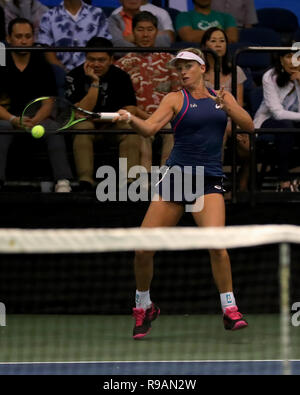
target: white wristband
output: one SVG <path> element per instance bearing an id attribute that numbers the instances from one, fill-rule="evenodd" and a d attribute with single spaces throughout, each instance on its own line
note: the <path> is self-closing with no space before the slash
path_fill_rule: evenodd
<path id="1" fill-rule="evenodd" d="M 18 118 L 14 115 L 10 117 L 9 121 L 10 123 L 16 118 Z"/>

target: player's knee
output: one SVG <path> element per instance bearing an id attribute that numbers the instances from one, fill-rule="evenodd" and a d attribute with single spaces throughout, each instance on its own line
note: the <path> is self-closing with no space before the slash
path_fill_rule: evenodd
<path id="1" fill-rule="evenodd" d="M 94 135 L 86 134 L 83 135 L 79 134 L 74 137 L 74 140 L 73 145 L 75 149 L 79 147 L 79 148 L 83 146 L 88 145 L 94 141 Z"/>
<path id="2" fill-rule="evenodd" d="M 155 253 L 154 251 L 138 250 L 136 251 L 135 252 L 135 261 L 139 263 L 140 263 L 150 260 L 148 259 L 152 259 Z"/>
<path id="3" fill-rule="evenodd" d="M 214 258 L 219 260 L 226 259 L 228 256 L 227 250 L 225 249 L 210 249 L 209 251 L 211 258 Z"/>

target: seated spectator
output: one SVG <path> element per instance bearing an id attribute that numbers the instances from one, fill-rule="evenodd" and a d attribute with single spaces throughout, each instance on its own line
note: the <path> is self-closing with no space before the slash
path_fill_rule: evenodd
<path id="1" fill-rule="evenodd" d="M 21 129 L 20 117 L 26 105 L 33 99 L 43 96 L 56 96 L 56 85 L 55 76 L 51 66 L 45 59 L 44 56 L 37 53 L 26 52 L 25 48 L 23 52 L 8 52 L 6 66 L 0 68 L 1 75 L 0 96 L 6 96 L 9 100 L 6 107 L 0 105 L 0 129 L 6 130 Z M 67 158 L 64 136 L 57 134 L 44 137 L 45 141 L 47 145 L 54 179 L 56 181 L 55 192 L 71 192 L 69 180 L 73 177 L 71 171 Z M 31 22 L 23 18 L 16 18 L 9 23 L 8 28 L 7 42 L 12 47 L 32 47 L 34 43 L 33 26 Z M 8 150 L 13 140 L 13 134 L 0 134 L 0 185 L 4 184 Z M 46 118 L 50 115 L 52 102 L 50 98 L 49 101 L 45 101 L 43 105 L 34 118 L 27 120 L 28 127 L 32 127 L 37 124 L 46 124 L 52 121 Z M 27 137 L 31 138 L 30 133 Z"/>
<path id="2" fill-rule="evenodd" d="M 47 7 L 41 4 L 39 0 L 12 0 L 7 2 L 4 8 L 5 16 L 5 21 L 6 31 L 10 21 L 18 17 L 22 17 L 27 19 L 33 22 L 35 39 L 37 39 L 38 31 L 41 18 L 46 11 L 48 11 Z"/>
<path id="3" fill-rule="evenodd" d="M 174 68 L 167 65 L 174 56 L 168 53 L 140 53 L 130 53 L 118 60 L 115 64 L 128 73 L 131 77 L 136 94 L 138 109 L 136 115 L 143 119 L 147 119 L 158 107 L 162 99 L 168 92 L 181 90 L 180 77 Z M 134 42 L 140 48 L 154 47 L 156 37 L 158 33 L 158 22 L 156 17 L 149 12 L 144 11 L 134 16 L 132 26 L 133 28 Z M 152 145 L 153 139 L 141 137 L 141 163 L 150 173 L 152 164 Z M 164 165 L 170 153 L 173 146 L 173 136 L 170 134 L 163 134 L 162 141 L 161 165 Z"/>
<path id="4" fill-rule="evenodd" d="M 231 92 L 232 90 L 232 67 L 229 59 L 228 46 L 228 38 L 224 30 L 216 27 L 205 31 L 201 41 L 201 48 L 214 50 L 220 58 L 220 86 Z M 250 148 L 249 135 L 245 134 L 237 134 L 238 148 L 238 154 L 242 162 L 242 164 L 239 176 L 239 187 L 240 191 L 246 191 L 248 187 L 249 175 L 250 170 L 249 166 L 250 152 Z M 213 55 L 208 53 L 206 57 L 207 61 L 207 68 L 204 79 L 207 87 L 214 89 L 215 78 L 214 65 L 215 60 Z M 242 69 L 238 65 L 237 70 L 237 101 L 242 108 L 244 104 L 243 95 L 244 92 L 243 85 L 247 78 Z M 225 146 L 229 136 L 231 136 L 231 122 L 229 121 L 224 137 L 224 144 Z"/>
<path id="5" fill-rule="evenodd" d="M 2 41 L 2 43 L 5 39 L 5 17 L 4 10 L 2 6 L 0 6 L 0 41 Z"/>
<path id="6" fill-rule="evenodd" d="M 134 16 L 139 13 L 142 5 L 142 0 L 119 0 L 122 4 L 121 10 L 117 13 L 110 16 L 108 20 L 109 24 L 109 30 L 112 36 L 112 40 L 115 47 L 126 47 L 135 46 L 133 33 L 132 30 L 132 21 Z M 165 32 L 163 27 L 159 21 L 158 26 L 159 33 L 157 36 L 155 42 L 155 46 L 160 46 L 167 47 L 171 45 L 171 40 L 169 32 Z"/>
<path id="7" fill-rule="evenodd" d="M 64 0 L 62 4 L 51 9 L 42 16 L 39 33 L 38 42 L 53 47 L 71 47 L 73 46 L 84 47 L 89 39 L 96 36 L 112 39 L 108 31 L 108 25 L 107 20 L 101 8 L 88 5 L 80 0 Z M 52 63 L 60 65 L 68 71 L 78 66 L 84 62 L 85 58 L 85 54 L 81 52 L 65 52 L 61 53 L 49 52 L 46 58 Z"/>
<path id="8" fill-rule="evenodd" d="M 160 35 L 169 34 L 171 42 L 175 42 L 175 33 L 173 23 L 171 18 L 168 12 L 164 9 L 148 2 L 147 0 L 142 0 L 140 8 L 140 11 L 147 11 L 153 14 L 158 20 L 158 24 L 161 28 L 162 29 L 158 31 L 158 36 Z M 120 7 L 115 10 L 112 14 L 117 14 L 122 11 L 122 7 Z"/>
<path id="9" fill-rule="evenodd" d="M 218 27 L 223 29 L 227 33 L 229 43 L 238 42 L 238 31 L 236 21 L 232 15 L 211 10 L 211 0 L 193 0 L 194 6 L 195 4 L 194 10 L 186 12 L 181 12 L 176 19 L 176 29 L 181 40 L 200 43 L 205 31 L 212 27 Z"/>
<path id="10" fill-rule="evenodd" d="M 68 73 L 67 77 L 66 96 L 73 103 L 89 111 L 102 112 L 116 112 L 120 107 L 135 114 L 136 106 L 136 101 L 135 94 L 130 77 L 127 73 L 113 65 L 114 60 L 112 52 L 87 52 L 85 62 Z M 91 190 L 95 187 L 94 174 L 94 143 L 108 138 L 110 142 L 115 142 L 119 143 L 119 148 L 120 156 L 128 159 L 128 169 L 139 164 L 139 149 L 140 142 L 139 137 L 135 134 L 123 135 L 125 134 L 79 134 L 74 137 L 74 157 L 81 190 Z M 131 129 L 127 122 L 119 122 L 115 123 L 104 121 L 88 121 L 79 123 L 76 127 L 83 130 L 96 129 Z M 99 37 L 95 37 L 88 41 L 86 46 L 92 48 L 112 48 L 113 46 L 110 40 Z"/>
<path id="11" fill-rule="evenodd" d="M 256 128 L 287 128 L 300 127 L 300 66 L 293 65 L 293 52 L 281 52 L 274 62 L 274 66 L 263 75 L 263 100 L 254 117 L 254 123 Z M 258 139 L 262 141 L 271 141 L 275 143 L 278 159 L 278 163 L 279 191 L 297 191 L 298 186 L 291 182 L 291 177 L 289 173 L 289 166 L 291 162 L 291 157 L 292 149 L 295 143 L 295 139 L 299 140 L 299 136 L 291 133 L 283 132 L 285 133 L 279 133 L 267 135 L 259 135 Z"/>
<path id="12" fill-rule="evenodd" d="M 212 0 L 211 7 L 212 10 L 225 13 L 230 13 L 236 20 L 237 24 L 239 28 L 250 28 L 254 25 L 258 23 L 258 20 L 254 0 Z"/>

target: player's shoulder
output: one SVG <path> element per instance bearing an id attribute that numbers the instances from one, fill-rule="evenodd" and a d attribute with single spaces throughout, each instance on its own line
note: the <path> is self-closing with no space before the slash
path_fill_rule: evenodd
<path id="1" fill-rule="evenodd" d="M 182 98 L 183 97 L 181 89 L 177 91 L 169 92 L 170 93 L 166 94 L 162 100 L 165 102 L 167 102 L 173 105 L 174 104 L 178 103 Z"/>

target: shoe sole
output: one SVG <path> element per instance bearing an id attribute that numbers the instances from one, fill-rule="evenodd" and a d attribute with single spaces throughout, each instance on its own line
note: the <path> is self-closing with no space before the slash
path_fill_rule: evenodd
<path id="1" fill-rule="evenodd" d="M 134 340 L 138 340 L 143 338 L 149 334 L 151 330 L 151 328 L 149 328 L 149 329 L 146 333 L 134 335 L 133 338 Z"/>
<path id="2" fill-rule="evenodd" d="M 237 322 L 232 328 L 228 327 L 225 326 L 225 329 L 228 330 L 234 331 L 237 330 L 243 329 L 247 327 L 248 327 L 248 323 L 247 323 L 244 321 L 239 321 L 241 322 Z"/>

